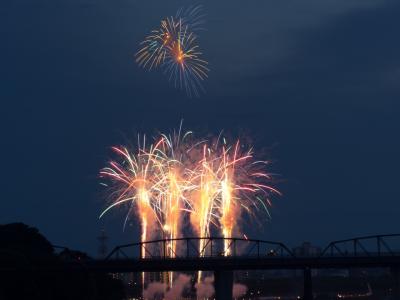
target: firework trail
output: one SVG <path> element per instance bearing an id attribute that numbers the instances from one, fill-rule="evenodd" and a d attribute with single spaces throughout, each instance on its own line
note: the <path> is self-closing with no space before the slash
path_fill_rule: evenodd
<path id="1" fill-rule="evenodd" d="M 204 90 L 202 83 L 208 76 L 209 69 L 207 61 L 202 58 L 202 54 L 197 43 L 197 32 L 201 30 L 204 23 L 204 16 L 201 11 L 201 6 L 195 6 L 188 9 L 181 9 L 177 12 L 175 17 L 169 17 L 161 21 L 160 28 L 152 31 L 141 44 L 141 49 L 135 54 L 138 65 L 146 69 L 151 70 L 161 66 L 164 70 L 164 73 L 168 75 L 170 81 L 173 82 L 175 87 L 185 91 L 191 97 L 192 95 L 198 97 Z"/>
<path id="2" fill-rule="evenodd" d="M 161 134 L 163 143 L 163 149 L 162 153 L 163 163 L 159 169 L 163 175 L 163 182 L 161 194 L 158 200 L 162 213 L 162 225 L 163 237 L 170 240 L 166 243 L 167 251 L 167 256 L 173 258 L 177 256 L 177 243 L 173 240 L 180 237 L 181 233 L 181 226 L 183 214 L 187 209 L 188 204 L 187 194 L 193 187 L 190 181 L 185 180 L 185 175 L 186 169 L 182 162 L 187 152 L 184 141 L 191 135 L 191 132 L 187 132 L 181 137 L 181 124 L 179 131 L 169 135 Z M 174 278 L 174 273 L 169 271 L 169 284 L 171 288 Z"/>
<path id="3" fill-rule="evenodd" d="M 177 12 L 175 16 L 176 21 L 177 20 L 181 20 L 182 25 L 187 26 L 190 31 L 196 34 L 200 31 L 204 30 L 205 20 L 205 16 L 203 13 L 203 8 L 200 4 L 196 6 L 191 6 L 185 9 L 186 8 L 180 8 Z"/>
<path id="4" fill-rule="evenodd" d="M 225 148 L 223 148 L 223 152 L 222 165 L 223 175 L 221 179 L 221 204 L 220 209 L 221 211 L 220 220 L 222 235 L 225 238 L 231 238 L 233 229 L 235 222 L 235 208 L 234 203 L 232 198 L 234 197 L 233 190 L 233 182 L 232 182 L 234 174 L 234 164 L 230 167 L 228 154 Z M 230 255 L 229 242 L 228 240 L 224 240 L 224 255 Z M 236 144 L 236 151 L 238 144 Z"/>
<path id="5" fill-rule="evenodd" d="M 129 209 L 125 219 L 127 221 L 134 206 L 136 206 L 136 211 L 139 216 L 141 224 L 141 241 L 147 241 L 149 222 L 157 220 L 157 216 L 149 199 L 153 189 L 157 186 L 154 182 L 151 169 L 153 167 L 151 158 L 155 148 L 151 148 L 150 153 L 146 153 L 145 150 L 139 147 L 137 155 L 133 155 L 124 147 L 112 147 L 113 151 L 119 156 L 119 161 L 111 161 L 108 166 L 100 171 L 100 176 L 110 178 L 115 185 L 116 189 L 112 195 L 118 195 L 113 203 L 104 210 L 100 216 L 101 217 L 109 210 L 114 207 L 127 203 L 129 204 Z M 142 258 L 145 258 L 145 251 L 142 251 Z"/>
<path id="6" fill-rule="evenodd" d="M 163 224 L 164 234 L 171 239 L 175 239 L 179 237 L 181 221 L 182 216 L 187 204 L 187 200 L 186 195 L 187 191 L 191 189 L 191 183 L 184 179 L 186 170 L 182 162 L 183 155 L 182 151 L 184 147 L 183 140 L 192 133 L 188 132 L 181 138 L 181 126 L 178 132 L 168 136 L 163 134 L 161 135 L 163 140 L 163 152 L 165 163 L 164 162 L 165 175 L 163 195 L 160 199 L 164 214 L 163 217 Z M 172 242 L 169 248 L 169 257 L 176 257 L 176 243 Z"/>
<path id="7" fill-rule="evenodd" d="M 154 147 L 150 146 L 148 153 L 145 148 L 145 136 L 143 139 L 143 147 L 139 145 L 138 150 L 136 155 L 131 154 L 125 147 L 112 147 L 113 151 L 118 155 L 119 161 L 110 161 L 109 166 L 100 171 L 100 176 L 108 178 L 114 183 L 115 190 L 111 195 L 117 195 L 113 203 L 109 206 L 101 213 L 100 218 L 109 210 L 114 207 L 129 203 L 129 208 L 125 220 L 125 225 L 130 215 L 133 208 L 136 207 L 136 212 L 140 220 L 141 236 L 141 242 L 147 241 L 149 232 L 149 228 L 153 230 L 160 221 L 157 213 L 157 209 L 151 201 L 151 195 L 158 190 L 159 182 L 157 176 L 153 175 L 158 173 L 153 171 L 157 148 L 161 142 L 157 143 Z M 142 259 L 146 258 L 146 252 L 144 248 L 139 251 Z M 145 273 L 142 272 L 142 283 L 143 289 L 145 284 Z"/>
<path id="8" fill-rule="evenodd" d="M 217 224 L 214 219 L 215 205 L 215 201 L 218 194 L 218 188 L 214 170 L 214 162 L 207 144 L 201 145 L 202 149 L 201 159 L 190 172 L 190 181 L 194 183 L 196 187 L 190 198 L 190 220 L 194 230 L 201 239 L 199 239 L 198 250 L 199 256 L 201 257 L 205 256 L 207 251 L 205 238 L 210 236 L 210 227 L 211 223 Z M 202 271 L 198 271 L 197 281 L 200 282 L 202 277 Z"/>
<path id="9" fill-rule="evenodd" d="M 271 204 L 269 198 L 270 194 L 279 194 L 281 193 L 270 185 L 272 179 L 271 175 L 264 171 L 269 162 L 265 161 L 255 161 L 253 151 L 251 148 L 243 153 L 240 153 L 240 140 L 233 146 L 222 146 L 222 153 L 220 156 L 220 166 L 217 172 L 220 185 L 220 194 L 218 207 L 219 209 L 219 220 L 222 236 L 227 239 L 232 238 L 233 230 L 238 228 L 239 216 L 244 213 L 248 214 L 250 217 L 254 217 L 254 211 L 263 210 L 270 216 L 268 208 Z M 229 240 L 224 240 L 224 255 L 230 255 Z"/>

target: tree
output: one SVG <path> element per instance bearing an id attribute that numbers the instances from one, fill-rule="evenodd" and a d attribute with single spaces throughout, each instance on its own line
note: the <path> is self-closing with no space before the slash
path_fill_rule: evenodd
<path id="1" fill-rule="evenodd" d="M 107 274 L 91 274 L 85 267 L 85 261 L 91 259 L 88 255 L 79 251 L 64 251 L 61 256 L 56 254 L 51 244 L 37 229 L 22 223 L 11 223 L 13 224 L 0 225 L 0 300 L 23 299 L 37 299 L 44 300 L 48 299 L 69 300 L 92 299 L 111 300 L 124 299 L 124 292 L 122 282 L 112 278 Z M 39 263 L 44 261 L 61 267 L 66 260 L 78 260 L 82 265 L 82 271 L 70 272 L 65 271 L 51 273 L 39 272 L 36 268 Z"/>

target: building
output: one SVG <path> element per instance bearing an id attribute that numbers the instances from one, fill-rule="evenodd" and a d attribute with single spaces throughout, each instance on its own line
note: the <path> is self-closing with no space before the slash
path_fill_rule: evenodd
<path id="1" fill-rule="evenodd" d="M 322 252 L 321 248 L 316 246 L 311 245 L 311 243 L 309 242 L 302 242 L 304 243 L 300 246 L 293 248 L 292 250 L 295 256 L 301 257 L 308 256 L 319 256 Z"/>

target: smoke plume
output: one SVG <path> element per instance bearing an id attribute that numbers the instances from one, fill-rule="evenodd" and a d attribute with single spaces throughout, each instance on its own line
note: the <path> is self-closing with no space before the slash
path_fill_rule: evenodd
<path id="1" fill-rule="evenodd" d="M 197 299 L 206 299 L 210 298 L 214 295 L 215 291 L 213 283 L 214 281 L 214 277 L 212 276 L 211 276 L 204 278 L 204 280 L 202 282 L 198 283 L 196 283 L 195 287 L 196 289 Z"/>
<path id="2" fill-rule="evenodd" d="M 167 288 L 167 285 L 163 283 L 157 282 L 151 282 L 150 284 L 149 282 L 147 289 L 144 290 L 143 295 L 144 299 L 150 299 L 148 300 L 154 299 L 157 297 L 162 297 L 164 294 Z"/>
<path id="3" fill-rule="evenodd" d="M 239 283 L 235 283 L 233 286 L 233 298 L 237 298 L 242 296 L 246 294 L 247 290 L 247 286 Z"/>
<path id="4" fill-rule="evenodd" d="M 187 275 L 183 274 L 179 274 L 179 275 L 173 283 L 173 285 L 171 289 L 166 292 L 165 296 L 165 300 L 174 300 L 178 299 L 182 297 L 182 294 L 185 290 L 186 289 L 190 287 L 190 283 L 191 277 Z"/>

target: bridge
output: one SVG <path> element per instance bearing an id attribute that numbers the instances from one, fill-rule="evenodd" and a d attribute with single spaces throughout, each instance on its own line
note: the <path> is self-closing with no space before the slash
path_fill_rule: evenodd
<path id="1" fill-rule="evenodd" d="M 233 270 L 266 270 L 289 269 L 304 270 L 304 300 L 313 300 L 311 269 L 340 269 L 363 268 L 389 268 L 396 281 L 396 285 L 393 292 L 396 300 L 400 300 L 400 234 L 385 235 L 368 236 L 330 242 L 318 255 L 300 255 L 294 252 L 284 244 L 279 242 L 250 239 L 234 238 L 225 239 L 218 237 L 199 237 L 157 240 L 116 246 L 105 259 L 80 261 L 68 260 L 62 265 L 49 262 L 38 262 L 36 269 L 48 272 L 53 272 L 67 269 L 72 272 L 82 270 L 82 264 L 90 272 L 122 273 L 129 272 L 176 271 L 214 271 L 216 298 L 218 300 L 232 299 Z M 198 245 L 202 245 L 201 250 Z"/>

